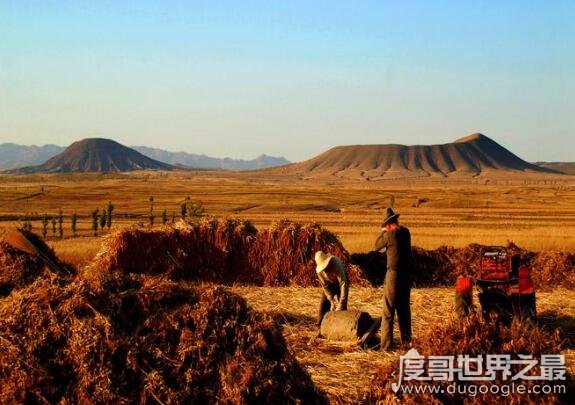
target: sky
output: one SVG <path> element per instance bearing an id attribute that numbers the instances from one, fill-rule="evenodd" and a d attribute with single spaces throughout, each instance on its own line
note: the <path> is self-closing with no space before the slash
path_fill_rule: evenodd
<path id="1" fill-rule="evenodd" d="M 85 137 L 107 137 L 127 145 L 142 145 L 219 157 L 252 158 L 263 153 L 299 162 L 340 144 L 433 144 L 450 142 L 473 132 L 482 132 L 528 161 L 575 161 L 575 1 L 491 1 L 472 0 L 434 1 L 315 1 L 311 0 L 173 1 L 64 1 L 0 0 L 0 142 L 67 145 Z"/>

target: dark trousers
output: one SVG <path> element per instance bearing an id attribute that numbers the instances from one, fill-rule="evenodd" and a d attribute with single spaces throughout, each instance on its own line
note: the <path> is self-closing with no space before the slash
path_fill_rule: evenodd
<path id="1" fill-rule="evenodd" d="M 384 301 L 381 334 L 381 345 L 382 349 L 386 350 L 390 349 L 393 343 L 393 328 L 395 311 L 397 313 L 400 333 L 401 343 L 407 343 L 411 341 L 411 322 L 410 299 L 410 293 L 411 281 L 409 275 L 400 274 L 396 271 L 388 271 L 385 276 L 384 289 Z"/>
<path id="2" fill-rule="evenodd" d="M 319 308 L 319 312 L 317 325 L 320 326 L 322 321 L 325 314 L 330 311 L 331 307 L 331 303 L 326 296 L 322 288 L 322 294 Z M 340 287 L 338 283 L 334 283 L 329 285 L 328 284 L 328 288 L 332 294 L 332 295 L 336 297 L 339 303 L 341 292 Z M 347 310 L 347 302 L 341 302 L 341 310 Z"/>

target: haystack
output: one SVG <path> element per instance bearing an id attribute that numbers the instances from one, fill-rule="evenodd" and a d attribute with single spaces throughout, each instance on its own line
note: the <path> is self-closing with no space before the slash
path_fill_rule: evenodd
<path id="1" fill-rule="evenodd" d="M 256 275 L 247 272 L 246 251 L 252 244 L 257 231 L 248 221 L 227 220 L 229 221 L 206 220 L 196 224 L 184 222 L 179 222 L 176 226 L 154 231 L 138 228 L 123 230 L 108 239 L 98 257 L 96 265 L 107 271 L 119 270 L 129 273 L 156 275 L 161 274 L 173 279 L 200 281 L 219 281 L 224 283 L 245 277 L 251 282 Z"/>
<path id="2" fill-rule="evenodd" d="M 456 279 L 459 274 L 474 270 L 479 264 L 474 261 L 479 258 L 478 245 L 471 245 L 462 249 L 445 246 L 432 250 L 427 250 L 416 246 L 412 247 L 411 277 L 414 287 L 429 287 L 454 285 Z M 383 284 L 386 270 L 386 254 L 378 252 L 371 252 L 351 255 L 351 261 L 360 268 L 363 275 L 373 286 L 379 286 Z"/>
<path id="3" fill-rule="evenodd" d="M 365 283 L 358 270 L 350 265 L 350 258 L 349 254 L 335 234 L 322 228 L 319 224 L 309 224 L 304 226 L 287 220 L 283 220 L 266 229 L 259 232 L 252 248 L 249 253 L 250 261 L 255 271 L 261 272 L 264 286 L 283 286 L 288 285 L 311 286 L 317 286 L 318 284 L 315 268 L 314 256 L 316 251 L 321 250 L 339 258 L 347 269 L 350 283 L 356 285 Z"/>
<path id="4" fill-rule="evenodd" d="M 532 354 L 534 358 L 540 359 L 540 354 L 559 354 L 565 347 L 565 342 L 560 335 L 559 330 L 549 331 L 539 328 L 515 323 L 509 327 L 497 322 L 485 322 L 480 315 L 473 315 L 461 321 L 453 321 L 434 326 L 426 336 L 414 343 L 414 347 L 422 356 L 455 356 L 455 360 L 459 354 L 466 354 L 475 357 L 490 354 L 510 354 L 513 359 L 518 359 L 517 354 Z M 434 382 L 446 390 L 442 393 L 407 394 L 400 391 L 396 394 L 392 392 L 391 384 L 398 381 L 399 359 L 379 369 L 372 382 L 368 402 L 383 404 L 418 404 L 423 403 L 438 404 L 442 403 L 455 404 L 487 404 L 505 401 L 505 403 L 542 403 L 551 404 L 568 403 L 570 393 L 575 388 L 572 377 L 567 373 L 567 381 L 529 381 L 521 380 L 515 381 L 531 389 L 535 384 L 566 385 L 566 394 L 512 394 L 506 397 L 491 393 L 483 395 L 471 396 L 464 393 L 449 393 L 446 388 L 449 382 L 438 381 Z M 502 380 L 501 373 L 497 373 L 497 380 L 484 383 L 497 385 L 510 384 L 509 380 Z M 527 375 L 541 375 L 541 370 L 538 363 Z M 519 372 L 524 366 L 515 364 L 510 367 L 513 374 Z M 456 377 L 455 382 L 461 386 L 483 383 L 460 381 Z M 402 381 L 406 385 L 422 385 L 426 382 L 412 381 Z"/>
<path id="5" fill-rule="evenodd" d="M 210 220 L 195 224 L 181 222 L 177 226 L 155 231 L 139 229 L 123 230 L 108 240 L 93 266 L 109 271 L 120 271 L 128 273 L 157 275 L 161 274 L 171 279 L 229 284 L 236 283 L 271 286 L 290 285 L 308 286 L 317 284 L 313 258 L 316 250 L 323 250 L 339 257 L 348 268 L 351 283 L 363 283 L 358 270 L 349 266 L 349 255 L 335 235 L 316 224 L 304 226 L 286 221 L 282 221 L 268 229 L 259 232 L 247 221 L 228 220 L 224 221 Z"/>
<path id="6" fill-rule="evenodd" d="M 325 397 L 317 391 L 307 374 L 288 350 L 280 327 L 270 318 L 251 310 L 243 299 L 219 287 L 199 286 L 192 287 L 147 275 L 111 272 L 84 280 L 80 277 L 71 285 L 62 287 L 41 279 L 0 301 L 0 402 L 99 403 L 222 403 L 237 404 L 260 403 L 326 403 Z"/>

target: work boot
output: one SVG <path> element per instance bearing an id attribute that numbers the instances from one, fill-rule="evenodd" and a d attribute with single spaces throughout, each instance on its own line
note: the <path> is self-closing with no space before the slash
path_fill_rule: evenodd
<path id="1" fill-rule="evenodd" d="M 413 343 L 411 341 L 401 342 L 400 348 L 401 350 L 405 350 L 407 351 L 412 348 L 413 348 Z"/>

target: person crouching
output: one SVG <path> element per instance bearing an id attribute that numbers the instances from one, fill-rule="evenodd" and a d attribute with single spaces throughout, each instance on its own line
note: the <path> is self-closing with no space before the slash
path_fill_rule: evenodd
<path id="1" fill-rule="evenodd" d="M 329 310 L 347 310 L 347 306 L 349 286 L 348 278 L 345 267 L 340 259 L 328 253 L 321 251 L 315 253 L 316 271 L 320 284 L 323 289 L 320 305 L 318 321 L 317 325 L 320 326 L 324 316 Z"/>

